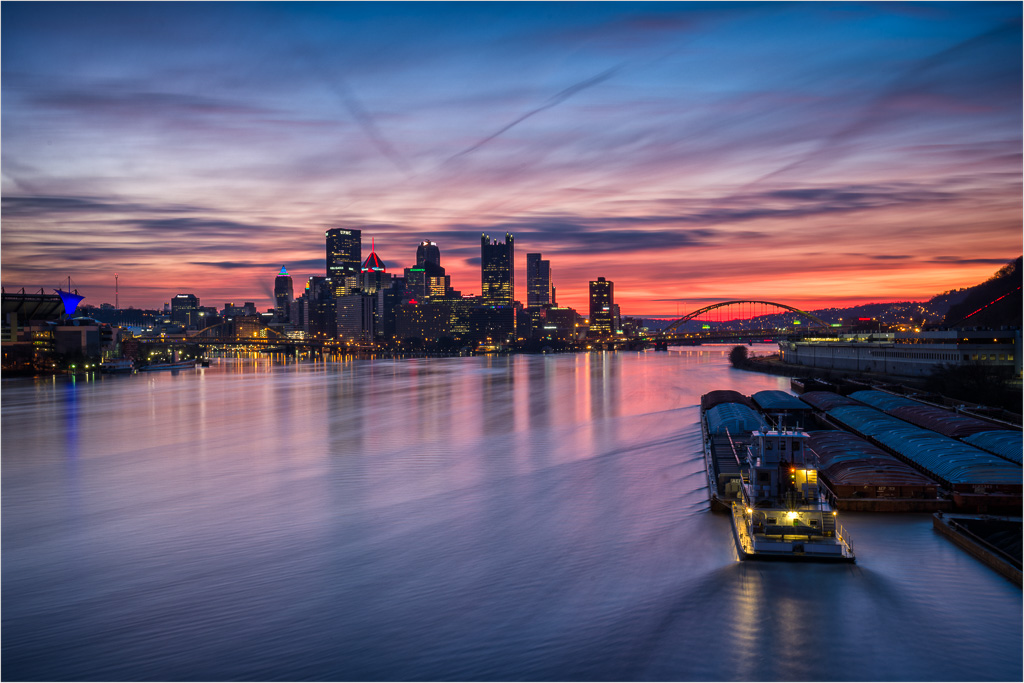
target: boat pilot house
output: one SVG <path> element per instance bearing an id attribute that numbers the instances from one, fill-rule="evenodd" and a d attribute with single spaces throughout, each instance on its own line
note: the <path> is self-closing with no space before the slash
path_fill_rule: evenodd
<path id="1" fill-rule="evenodd" d="M 792 534 L 800 531 L 791 527 L 806 527 L 807 532 L 821 532 L 821 511 L 817 504 L 818 497 L 817 470 L 805 460 L 807 434 L 802 432 L 755 431 L 752 435 L 751 456 L 752 460 L 748 471 L 750 479 L 748 507 L 753 508 L 754 527 L 764 527 L 761 533 L 773 533 L 768 527 L 786 527 L 785 533 Z M 755 514 L 759 508 L 773 507 L 781 496 L 786 505 L 787 512 L 775 511 L 771 514 Z M 803 506 L 808 506 L 813 514 L 804 514 L 798 509 Z M 774 533 L 784 533 L 781 528 Z"/>

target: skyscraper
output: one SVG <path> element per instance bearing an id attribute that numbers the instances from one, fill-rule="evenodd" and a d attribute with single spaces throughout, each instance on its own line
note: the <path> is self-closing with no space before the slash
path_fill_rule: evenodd
<path id="1" fill-rule="evenodd" d="M 440 266 L 440 251 L 438 245 L 431 241 L 424 241 L 419 244 L 416 254 L 416 266 L 405 269 L 406 289 L 417 301 L 446 296 L 450 290 L 450 276 L 447 276 L 444 268 Z"/>
<path id="2" fill-rule="evenodd" d="M 376 310 L 377 296 L 359 292 L 335 298 L 336 308 L 338 338 L 347 343 L 365 344 L 374 341 L 376 326 Z"/>
<path id="3" fill-rule="evenodd" d="M 590 281 L 589 286 L 590 316 L 590 336 L 607 336 L 615 333 L 613 312 L 614 300 L 614 287 L 612 282 L 608 281 L 603 277 L 599 277 L 597 281 Z"/>
<path id="4" fill-rule="evenodd" d="M 192 294 L 177 294 L 170 302 L 171 319 L 175 322 L 187 328 L 195 327 L 199 320 L 199 298 Z"/>
<path id="5" fill-rule="evenodd" d="M 370 295 L 374 294 L 381 289 L 386 289 L 390 287 L 391 276 L 386 271 L 386 267 L 384 263 L 375 252 L 375 245 L 373 241 L 371 243 L 371 252 L 363 264 L 360 273 L 359 286 L 364 294 Z"/>
<path id="6" fill-rule="evenodd" d="M 294 297 L 293 288 L 293 282 L 291 277 L 283 265 L 275 280 L 274 290 L 275 298 L 275 321 L 285 323 L 290 322 L 290 315 L 291 303 Z"/>
<path id="7" fill-rule="evenodd" d="M 337 228 L 326 231 L 326 275 L 331 281 L 335 296 L 346 294 L 357 285 L 357 281 L 362 262 L 361 253 L 361 230 Z"/>
<path id="8" fill-rule="evenodd" d="M 551 275 L 550 261 L 541 259 L 541 253 L 527 253 L 527 307 L 534 307 L 549 305 L 555 305 Z"/>
<path id="9" fill-rule="evenodd" d="M 301 303 L 298 311 L 302 326 L 308 337 L 317 338 L 334 338 L 337 334 L 336 298 L 333 293 L 330 278 L 314 276 L 309 278 L 303 294 L 300 298 Z"/>
<path id="10" fill-rule="evenodd" d="M 430 241 L 422 241 L 418 247 L 416 257 L 417 267 L 424 267 L 427 262 L 431 262 L 438 266 L 441 265 L 440 253 L 438 245 L 434 242 Z"/>
<path id="11" fill-rule="evenodd" d="M 348 343 L 372 343 L 380 333 L 381 315 L 383 311 L 381 295 L 392 288 L 392 275 L 386 272 L 385 264 L 376 253 L 374 241 L 371 241 L 371 253 L 362 265 L 359 281 L 359 290 L 336 298 L 336 308 L 339 338 Z"/>
<path id="12" fill-rule="evenodd" d="M 487 234 L 482 234 L 481 247 L 481 300 L 484 305 L 493 306 L 512 306 L 514 299 L 514 237 L 506 232 L 506 240 L 503 244 L 496 240 L 492 243 Z"/>

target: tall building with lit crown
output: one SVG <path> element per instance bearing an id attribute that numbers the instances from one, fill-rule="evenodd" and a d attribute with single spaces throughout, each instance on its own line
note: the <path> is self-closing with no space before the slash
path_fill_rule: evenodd
<path id="1" fill-rule="evenodd" d="M 366 344 L 374 342 L 379 333 L 381 325 L 381 294 L 391 289 L 392 283 L 392 276 L 386 272 L 386 266 L 375 251 L 375 243 L 371 240 L 371 253 L 363 263 L 360 271 L 358 289 L 335 298 L 338 338 L 349 344 Z"/>
<path id="2" fill-rule="evenodd" d="M 192 294 L 177 294 L 170 302 L 171 319 L 175 322 L 182 325 L 187 328 L 195 327 L 199 320 L 199 298 Z"/>
<path id="3" fill-rule="evenodd" d="M 375 252 L 375 243 L 371 240 L 371 253 L 363 263 L 360 271 L 359 286 L 363 293 L 368 295 L 373 294 L 382 289 L 387 289 L 390 287 L 391 275 L 387 273 L 385 264 Z"/>
<path id="4" fill-rule="evenodd" d="M 526 270 L 527 280 L 527 307 L 534 307 L 549 305 L 556 305 L 554 298 L 554 290 L 552 283 L 550 261 L 541 259 L 541 253 L 528 253 Z"/>
<path id="5" fill-rule="evenodd" d="M 596 281 L 589 281 L 590 324 L 589 331 L 590 336 L 607 336 L 615 333 L 614 316 L 614 287 L 612 282 L 608 281 L 603 277 L 599 277 Z"/>
<path id="6" fill-rule="evenodd" d="M 417 249 L 416 258 L 416 266 L 405 269 L 406 289 L 415 299 L 420 301 L 445 297 L 451 291 L 450 278 L 441 265 L 440 251 L 438 245 L 431 241 L 422 241 Z"/>
<path id="7" fill-rule="evenodd" d="M 294 297 L 293 282 L 291 277 L 283 265 L 275 280 L 274 290 L 275 300 L 275 306 L 274 317 L 277 322 L 285 323 L 290 322 L 290 315 L 291 303 Z"/>
<path id="8" fill-rule="evenodd" d="M 440 251 L 438 245 L 432 241 L 422 241 L 417 249 L 416 259 L 417 267 L 423 267 L 426 263 L 431 262 L 438 266 L 441 265 Z"/>
<path id="9" fill-rule="evenodd" d="M 361 249 L 361 231 L 355 229 L 337 228 L 326 231 L 326 275 L 331 281 L 334 295 L 338 296 L 349 293 L 358 286 L 358 278 L 362 264 Z"/>
<path id="10" fill-rule="evenodd" d="M 491 241 L 488 235 L 483 234 L 481 240 L 481 300 L 484 305 L 491 306 L 512 306 L 514 299 L 514 237 L 506 232 L 505 242 Z"/>

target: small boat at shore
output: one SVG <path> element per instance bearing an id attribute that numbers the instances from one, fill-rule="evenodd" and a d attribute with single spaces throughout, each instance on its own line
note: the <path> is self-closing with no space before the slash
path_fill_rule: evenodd
<path id="1" fill-rule="evenodd" d="M 135 370 L 133 360 L 126 358 L 120 358 L 116 359 L 103 359 L 100 364 L 100 369 L 102 373 L 115 374 L 130 374 Z"/>
<path id="2" fill-rule="evenodd" d="M 150 371 L 194 368 L 197 362 L 196 359 L 188 359 L 190 360 L 185 360 L 163 363 L 154 363 L 140 367 L 139 371 Z"/>

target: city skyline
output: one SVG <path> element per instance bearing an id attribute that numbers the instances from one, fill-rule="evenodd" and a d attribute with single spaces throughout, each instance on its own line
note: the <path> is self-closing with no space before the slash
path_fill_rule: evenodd
<path id="1" fill-rule="evenodd" d="M 256 300 L 261 311 L 274 306 L 274 276 L 284 265 L 298 282 L 324 274 L 323 234 L 331 229 L 360 230 L 395 274 L 416 262 L 416 246 L 426 239 L 439 244 L 453 288 L 480 295 L 480 234 L 513 234 L 517 241 L 515 299 L 526 303 L 526 252 L 542 253 L 552 266 L 559 304 L 587 311 L 588 283 L 602 276 L 613 282 L 622 315 L 670 315 L 712 300 L 759 297 L 807 309 L 922 298 L 980 282 L 1021 252 L 1021 28 L 1019 3 L 906 3 L 294 4 L 2 4 L 3 284 L 9 288 L 54 287 L 69 276 L 92 305 L 113 301 L 116 271 L 122 307 L 154 308 L 186 291 L 205 301 Z"/>

